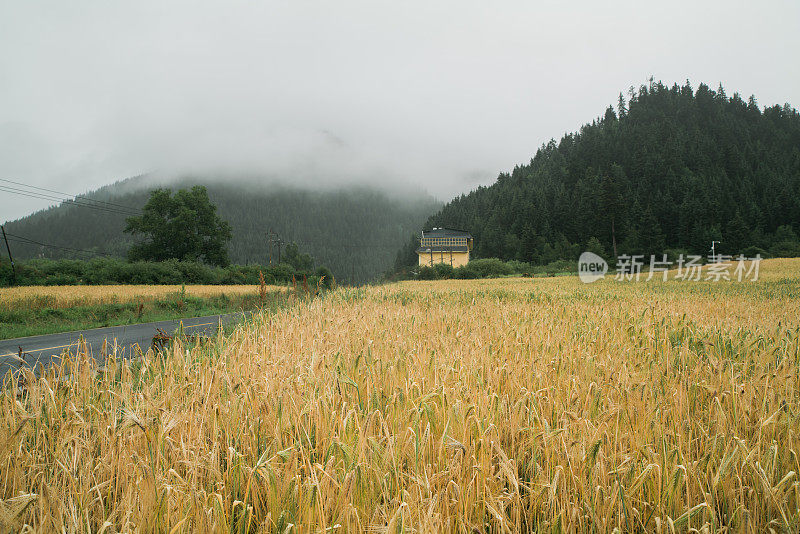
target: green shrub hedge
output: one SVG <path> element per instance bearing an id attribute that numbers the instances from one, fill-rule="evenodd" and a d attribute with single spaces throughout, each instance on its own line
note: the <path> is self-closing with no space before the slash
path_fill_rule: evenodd
<path id="1" fill-rule="evenodd" d="M 316 284 L 321 278 L 328 288 L 334 281 L 331 272 L 325 267 L 320 267 L 315 271 L 299 271 L 285 263 L 271 266 L 253 265 L 232 265 L 224 268 L 210 266 L 202 263 L 171 260 L 160 262 L 133 262 L 112 258 L 99 258 L 87 261 L 77 260 L 59 260 L 37 259 L 16 263 L 16 285 L 96 285 L 119 284 L 205 284 L 214 285 L 259 284 L 259 271 L 262 271 L 267 284 L 282 284 L 307 277 L 309 284 Z M 0 265 L 0 286 L 9 286 L 13 284 L 12 270 L 9 262 L 5 261 Z"/>
<path id="2" fill-rule="evenodd" d="M 440 263 L 433 266 L 422 266 L 415 270 L 408 271 L 404 278 L 409 279 L 429 280 L 446 279 L 463 279 L 494 278 L 508 276 L 516 276 L 553 275 L 567 272 L 572 273 L 577 271 L 577 262 L 561 260 L 542 266 L 535 266 L 527 263 L 514 260 L 506 262 L 496 258 L 474 259 L 466 265 L 455 268 L 448 264 Z"/>

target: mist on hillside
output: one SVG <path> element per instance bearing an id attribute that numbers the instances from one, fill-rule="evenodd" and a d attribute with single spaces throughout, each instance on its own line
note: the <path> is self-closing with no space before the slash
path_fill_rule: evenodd
<path id="1" fill-rule="evenodd" d="M 158 170 L 113 183 L 99 189 L 96 193 L 111 196 L 129 192 L 162 188 L 176 189 L 190 187 L 194 185 L 215 186 L 229 186 L 241 190 L 251 190 L 258 193 L 274 191 L 299 190 L 326 193 L 354 190 L 371 190 L 382 193 L 399 202 L 443 201 L 443 198 L 432 194 L 424 184 L 408 181 L 383 171 L 363 172 L 335 172 L 336 167 L 332 166 L 327 170 L 295 169 L 287 169 L 282 172 L 257 171 L 255 168 L 234 170 L 236 166 L 232 165 L 226 168 L 222 166 L 211 166 L 212 170 L 198 166 L 188 166 L 182 170 L 174 169 L 170 171 Z"/>
<path id="2" fill-rule="evenodd" d="M 268 242 L 279 240 L 285 245 L 295 243 L 303 253 L 309 253 L 317 264 L 329 267 L 337 280 L 360 283 L 376 279 L 394 263 L 398 248 L 414 233 L 419 232 L 426 219 L 441 208 L 442 204 L 422 191 L 409 188 L 391 191 L 366 183 L 326 183 L 325 187 L 312 187 L 308 184 L 291 184 L 257 176 L 166 176 L 155 173 L 123 180 L 92 192 L 78 203 L 68 202 L 26 216 L 5 225 L 16 259 L 89 259 L 106 256 L 125 257 L 138 238 L 124 231 L 127 219 L 146 203 L 152 189 L 162 187 L 187 189 L 195 185 L 204 185 L 221 218 L 231 225 L 232 239 L 227 246 L 230 261 L 240 264 L 280 263 L 279 249 Z"/>

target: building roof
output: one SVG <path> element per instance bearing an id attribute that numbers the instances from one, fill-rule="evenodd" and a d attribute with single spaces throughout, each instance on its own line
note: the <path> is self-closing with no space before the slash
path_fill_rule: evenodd
<path id="1" fill-rule="evenodd" d="M 461 253 L 468 252 L 468 246 L 427 246 L 417 248 L 416 252 L 419 254 L 428 254 L 432 253 L 435 254 L 443 252 L 448 253 L 452 252 L 456 252 Z"/>
<path id="2" fill-rule="evenodd" d="M 434 228 L 428 231 L 423 230 L 423 237 L 461 237 L 472 238 L 472 236 L 469 232 L 461 230 L 456 229 L 444 228 Z"/>

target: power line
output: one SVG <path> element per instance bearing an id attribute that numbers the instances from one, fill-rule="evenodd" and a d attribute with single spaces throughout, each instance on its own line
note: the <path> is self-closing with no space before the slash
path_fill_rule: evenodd
<path id="1" fill-rule="evenodd" d="M 7 186 L 0 185 L 0 191 L 3 191 L 28 197 L 53 201 L 60 202 L 64 204 L 69 204 L 105 212 L 110 213 L 135 216 L 140 214 L 138 212 L 128 211 L 123 211 L 116 209 L 108 208 L 104 206 L 96 205 L 82 202 L 77 200 L 60 198 L 45 194 L 32 191 L 27 191 Z"/>
<path id="2" fill-rule="evenodd" d="M 97 256 L 110 257 L 115 257 L 105 253 L 94 251 L 61 246 L 22 240 L 15 238 L 10 237 L 9 241 L 23 245 L 34 245 L 68 251 L 88 254 Z"/>
<path id="3" fill-rule="evenodd" d="M 58 202 L 65 204 L 69 203 L 75 205 L 109 213 L 129 215 L 135 215 L 135 212 L 126 212 L 97 205 L 85 203 L 71 199 L 66 199 L 32 191 L 28 191 L 3 185 L 0 185 L 0 191 L 3 191 L 28 197 Z"/>
<path id="4" fill-rule="evenodd" d="M 356 249 L 378 249 L 397 250 L 398 246 L 382 244 L 373 244 L 369 243 L 359 244 L 347 244 L 343 243 L 339 244 L 331 240 L 321 240 L 294 238 L 290 238 L 288 242 L 294 242 L 298 245 L 320 247 L 334 248 L 339 249 L 343 248 Z"/>
<path id="5" fill-rule="evenodd" d="M 96 199 L 89 198 L 84 195 L 74 195 L 54 190 L 31 185 L 2 178 L 0 178 L 0 181 L 22 186 L 30 189 L 34 189 L 51 193 L 55 193 L 63 196 L 77 199 L 80 198 L 93 203 L 102 204 L 140 213 L 141 209 L 134 207 Z"/>
<path id="6" fill-rule="evenodd" d="M 137 215 L 141 213 L 130 208 L 123 209 L 108 207 L 81 200 L 70 198 L 57 197 L 53 195 L 45 193 L 41 193 L 36 191 L 30 191 L 18 188 L 0 184 L 0 190 L 4 190 L 13 193 L 34 198 L 38 198 L 76 205 L 93 209 L 114 213 L 119 213 L 129 215 Z"/>
<path id="7" fill-rule="evenodd" d="M 9 233 L 7 233 L 7 236 L 12 239 L 9 240 L 22 244 L 43 246 L 46 247 L 59 249 L 98 255 L 109 257 L 113 257 L 113 256 L 105 253 L 89 250 L 44 243 L 21 236 Z"/>

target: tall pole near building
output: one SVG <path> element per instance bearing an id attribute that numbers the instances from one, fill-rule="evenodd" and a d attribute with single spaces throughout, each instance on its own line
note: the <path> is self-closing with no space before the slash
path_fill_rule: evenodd
<path id="1" fill-rule="evenodd" d="M 4 226 L 0 225 L 8 254 L 12 268 L 13 283 L 16 283 L 16 273 L 14 261 L 12 256 L 4 227 Z"/>
<path id="2" fill-rule="evenodd" d="M 715 245 L 721 243 L 721 241 L 713 240 L 712 239 L 711 252 L 711 258 L 712 262 L 716 263 L 717 259 L 715 253 Z"/>

